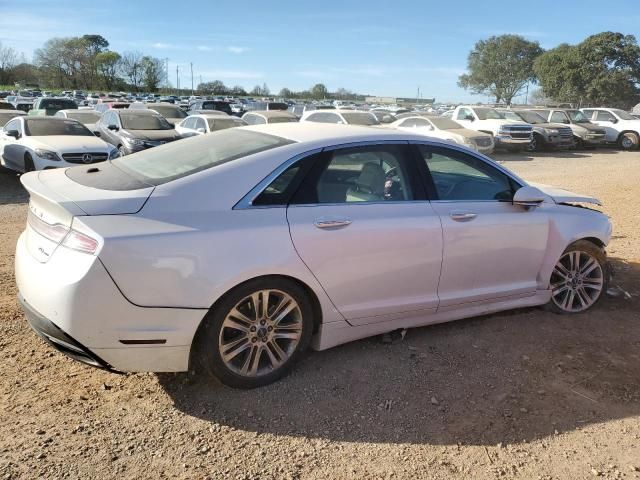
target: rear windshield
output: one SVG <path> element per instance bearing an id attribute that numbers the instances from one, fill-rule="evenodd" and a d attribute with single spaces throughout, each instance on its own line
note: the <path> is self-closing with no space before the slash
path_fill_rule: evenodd
<path id="1" fill-rule="evenodd" d="M 40 106 L 41 109 L 54 110 L 77 109 L 77 105 L 74 101 L 59 99 L 53 99 L 49 100 L 45 100 L 41 101 Z"/>
<path id="2" fill-rule="evenodd" d="M 29 136 L 50 136 L 59 135 L 82 136 L 93 136 L 95 135 L 82 124 L 73 120 L 43 119 L 40 118 L 36 119 L 25 119 L 25 133 Z"/>
<path id="3" fill-rule="evenodd" d="M 298 122 L 298 119 L 296 117 L 282 116 L 283 117 L 277 116 L 272 117 L 268 118 L 268 124 L 283 123 Z"/>
<path id="4" fill-rule="evenodd" d="M 215 131 L 244 125 L 245 123 L 234 118 L 208 118 L 207 122 L 211 131 Z"/>
<path id="5" fill-rule="evenodd" d="M 177 142 L 173 142 L 165 145 L 113 160 L 114 164 L 132 175 L 149 184 L 158 185 L 243 157 L 293 143 L 289 140 L 274 136 L 242 129 L 231 128 Z"/>
<path id="6" fill-rule="evenodd" d="M 124 114 L 123 112 L 120 116 L 123 128 L 133 130 L 169 130 L 173 128 L 164 118 L 158 115 L 146 115 Z"/>
<path id="7" fill-rule="evenodd" d="M 375 116 L 367 112 L 340 112 L 348 124 L 355 125 L 377 125 L 380 123 Z"/>
<path id="8" fill-rule="evenodd" d="M 188 116 L 187 113 L 178 107 L 159 105 L 155 105 L 150 108 L 166 118 L 185 118 Z"/>

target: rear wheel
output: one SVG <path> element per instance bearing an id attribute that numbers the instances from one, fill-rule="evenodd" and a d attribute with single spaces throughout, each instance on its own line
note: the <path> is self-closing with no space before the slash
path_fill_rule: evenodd
<path id="1" fill-rule="evenodd" d="M 526 149 L 527 151 L 532 152 L 537 152 L 542 150 L 544 146 L 544 142 L 543 138 L 539 135 L 534 133 L 531 140 Z"/>
<path id="2" fill-rule="evenodd" d="M 627 150 L 634 150 L 638 148 L 639 142 L 639 138 L 637 134 L 632 132 L 627 132 L 621 134 L 618 141 L 620 148 Z"/>
<path id="3" fill-rule="evenodd" d="M 125 146 L 120 145 L 116 148 L 118 148 L 119 153 L 121 157 L 126 155 L 127 153 L 124 147 Z"/>
<path id="4" fill-rule="evenodd" d="M 278 277 L 267 277 L 247 282 L 229 293 L 206 317 L 197 339 L 197 358 L 201 367 L 227 385 L 238 388 L 252 388 L 272 383 L 287 374 L 298 360 L 311 341 L 313 326 L 313 310 L 305 291 L 294 282 Z"/>
<path id="5" fill-rule="evenodd" d="M 606 268 L 606 255 L 603 249 L 586 240 L 581 240 L 572 244 L 564 251 L 553 270 L 550 281 L 550 287 L 552 295 L 549 305 L 552 311 L 559 313 L 577 313 L 585 311 L 592 307 L 601 297 L 606 288 L 607 283 Z"/>
<path id="6" fill-rule="evenodd" d="M 35 166 L 33 160 L 33 159 L 29 153 L 26 153 L 24 159 L 24 171 L 25 173 L 33 171 L 35 171 Z"/>

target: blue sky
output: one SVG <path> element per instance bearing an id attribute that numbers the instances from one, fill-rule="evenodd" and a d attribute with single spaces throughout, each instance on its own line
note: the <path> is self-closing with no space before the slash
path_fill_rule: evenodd
<path id="1" fill-rule="evenodd" d="M 576 43 L 591 34 L 609 30 L 640 36 L 639 0 L 614 0 L 608 3 L 601 0 L 559 1 L 537 0 L 530 2 L 463 0 L 451 1 L 376 1 L 325 0 L 312 2 L 287 0 L 260 1 L 194 0 L 187 2 L 156 0 L 112 0 L 100 2 L 85 0 L 0 0 L 0 42 L 26 54 L 27 58 L 49 38 L 95 33 L 103 35 L 115 51 L 136 50 L 169 60 L 170 81 L 176 83 L 176 65 L 181 69 L 181 86 L 191 86 L 189 63 L 193 61 L 195 82 L 219 79 L 231 86 L 238 84 L 248 89 L 265 82 L 274 93 L 284 86 L 299 91 L 321 81 L 332 91 L 340 87 L 363 93 L 387 96 L 415 96 L 418 86 L 424 97 L 435 96 L 437 101 L 482 101 L 483 97 L 471 95 L 456 86 L 457 77 L 465 70 L 467 54 L 477 40 L 505 33 L 517 33 L 550 48 L 562 42 Z"/>

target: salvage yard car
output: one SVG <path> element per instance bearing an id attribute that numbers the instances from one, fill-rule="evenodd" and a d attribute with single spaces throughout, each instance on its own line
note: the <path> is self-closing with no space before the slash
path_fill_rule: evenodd
<path id="1" fill-rule="evenodd" d="M 70 118 L 78 121 L 85 125 L 90 131 L 95 131 L 96 125 L 100 118 L 100 114 L 92 109 L 84 109 L 66 110 L 60 110 L 56 112 L 54 116 L 64 118 Z"/>
<path id="2" fill-rule="evenodd" d="M 81 123 L 75 120 L 52 117 L 35 117 L 23 116 L 11 120 L 4 126 L 0 135 L 0 163 L 6 168 L 20 172 L 66 167 L 81 164 L 91 164 L 115 158 L 119 155 L 117 150 L 97 137 Z"/>
<path id="3" fill-rule="evenodd" d="M 542 116 L 550 122 L 567 125 L 572 130 L 575 148 L 594 148 L 605 142 L 605 130 L 601 127 L 590 122 L 588 118 L 580 110 L 574 109 L 546 108 L 548 109 L 537 109 L 531 110 Z"/>
<path id="4" fill-rule="evenodd" d="M 272 110 L 268 111 L 253 111 L 245 113 L 241 119 L 249 125 L 269 124 L 298 122 L 298 118 L 293 114 L 287 111 L 277 110 Z"/>
<path id="5" fill-rule="evenodd" d="M 456 122 L 448 118 L 440 117 L 412 116 L 414 117 L 405 117 L 390 124 L 389 127 L 416 133 L 422 134 L 468 147 L 484 154 L 492 153 L 494 149 L 494 144 L 492 135 L 467 129 Z"/>
<path id="6" fill-rule="evenodd" d="M 529 110 L 521 110 L 501 109 L 497 111 L 509 120 L 519 120 L 531 124 L 533 128 L 532 138 L 527 148 L 528 151 L 538 151 L 546 149 L 566 149 L 574 146 L 573 133 L 571 129 L 563 124 L 556 124 L 547 122 L 547 120 L 537 113 Z"/>
<path id="7" fill-rule="evenodd" d="M 597 210 L 573 206 L 575 202 L 598 204 L 596 199 L 555 188 L 530 185 L 487 157 L 458 146 L 391 129 L 303 123 L 288 123 L 227 129 L 183 140 L 98 165 L 26 174 L 20 180 L 31 196 L 27 224 L 16 245 L 15 268 L 20 302 L 33 329 L 53 347 L 82 362 L 113 371 L 184 371 L 191 368 L 215 375 L 229 386 L 248 388 L 269 384 L 286 374 L 309 346 L 321 350 L 371 335 L 511 309 L 545 304 L 559 313 L 583 312 L 597 303 L 607 285 L 605 248 L 612 234 L 608 217 Z"/>
<path id="8" fill-rule="evenodd" d="M 104 112 L 96 125 L 96 130 L 105 141 L 117 147 L 121 156 L 158 146 L 181 138 L 174 128 L 165 118 L 151 110 L 141 109 L 114 109 Z"/>
<path id="9" fill-rule="evenodd" d="M 623 110 L 612 108 L 585 108 L 581 110 L 593 123 L 603 128 L 606 132 L 605 141 L 616 145 L 625 150 L 636 150 L 640 143 L 640 120 Z"/>
<path id="10" fill-rule="evenodd" d="M 493 135 L 496 148 L 505 148 L 511 151 L 521 151 L 527 149 L 532 139 L 532 126 L 526 122 L 520 121 L 508 120 L 493 108 L 474 106 L 458 106 L 453 112 L 452 119 L 467 128 L 478 131 L 488 133 Z"/>
<path id="11" fill-rule="evenodd" d="M 206 134 L 211 132 L 228 128 L 238 127 L 248 125 L 245 121 L 237 117 L 225 115 L 219 115 L 220 112 L 211 112 L 215 114 L 207 113 L 195 114 L 189 116 L 175 126 L 176 131 L 183 137 Z"/>
<path id="12" fill-rule="evenodd" d="M 365 126 L 381 125 L 374 113 L 363 111 L 343 110 L 334 110 L 320 110 L 305 112 L 299 122 L 313 122 L 322 123 L 345 124 Z"/>
<path id="13" fill-rule="evenodd" d="M 77 103 L 73 100 L 65 98 L 47 97 L 41 97 L 36 100 L 28 114 L 31 116 L 52 116 L 60 110 L 78 109 Z"/>

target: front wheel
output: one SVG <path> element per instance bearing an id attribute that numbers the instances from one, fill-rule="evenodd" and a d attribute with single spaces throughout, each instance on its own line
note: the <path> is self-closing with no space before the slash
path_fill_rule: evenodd
<path id="1" fill-rule="evenodd" d="M 634 150 L 638 148 L 639 142 L 639 138 L 637 134 L 632 132 L 626 132 L 621 135 L 618 142 L 620 147 L 625 150 Z"/>
<path id="2" fill-rule="evenodd" d="M 30 172 L 35 171 L 35 167 L 34 162 L 32 156 L 28 153 L 26 153 L 24 159 L 24 172 L 26 173 Z"/>
<path id="3" fill-rule="evenodd" d="M 310 343 L 313 329 L 313 310 L 305 291 L 296 283 L 277 277 L 267 277 L 250 281 L 231 291 L 206 317 L 197 340 L 197 358 L 200 366 L 229 386 L 246 389 L 266 385 L 279 379 L 289 372 Z"/>
<path id="4" fill-rule="evenodd" d="M 603 249 L 586 240 L 581 240 L 572 244 L 564 251 L 553 270 L 550 281 L 550 287 L 552 295 L 549 307 L 557 313 L 576 313 L 583 312 L 595 305 L 606 289 L 607 282 L 606 269 L 606 255 Z"/>

